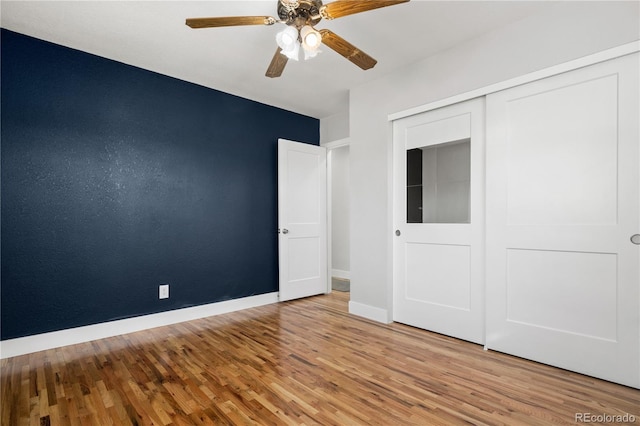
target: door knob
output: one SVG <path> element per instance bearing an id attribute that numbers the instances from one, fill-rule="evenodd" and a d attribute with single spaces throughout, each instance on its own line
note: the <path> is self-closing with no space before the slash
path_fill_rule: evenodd
<path id="1" fill-rule="evenodd" d="M 396 236 L 400 236 L 401 235 L 401 231 L 400 230 L 396 230 L 395 233 Z"/>
<path id="2" fill-rule="evenodd" d="M 288 229 L 284 228 L 282 231 L 283 234 L 287 234 L 289 233 Z"/>
<path id="3" fill-rule="evenodd" d="M 640 234 L 635 234 L 631 236 L 630 240 L 633 244 L 638 245 L 640 245 Z"/>

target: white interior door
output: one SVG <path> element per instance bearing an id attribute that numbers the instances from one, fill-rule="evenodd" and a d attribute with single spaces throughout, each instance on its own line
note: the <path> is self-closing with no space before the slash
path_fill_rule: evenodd
<path id="1" fill-rule="evenodd" d="M 328 292 L 327 265 L 327 193 L 326 148 L 280 139 L 278 143 L 278 211 L 279 233 L 279 296 L 281 301 L 304 297 Z"/>
<path id="2" fill-rule="evenodd" d="M 484 99 L 477 99 L 395 121 L 393 125 L 394 215 L 395 228 L 394 247 L 394 301 L 393 316 L 395 321 L 478 343 L 484 343 Z"/>
<path id="3" fill-rule="evenodd" d="M 575 371 L 636 387 L 640 387 L 640 325 L 639 321 L 640 247 L 632 243 L 631 236 L 640 232 L 639 117 L 639 57 L 635 54 L 489 95 L 487 104 L 487 347 Z"/>

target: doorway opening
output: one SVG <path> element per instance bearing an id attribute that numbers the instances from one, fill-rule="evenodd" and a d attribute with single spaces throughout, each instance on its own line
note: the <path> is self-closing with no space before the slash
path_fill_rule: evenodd
<path id="1" fill-rule="evenodd" d="M 328 150 L 328 175 L 329 181 L 328 185 L 329 223 L 329 262 L 331 286 L 331 291 L 350 292 L 350 213 L 349 148 L 348 140 L 341 140 L 325 145 Z"/>

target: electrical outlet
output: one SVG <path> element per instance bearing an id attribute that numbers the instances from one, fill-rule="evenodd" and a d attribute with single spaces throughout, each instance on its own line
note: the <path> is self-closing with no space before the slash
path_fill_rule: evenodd
<path id="1" fill-rule="evenodd" d="M 169 298 L 169 286 L 168 284 L 164 284 L 159 286 L 159 299 L 165 299 Z"/>

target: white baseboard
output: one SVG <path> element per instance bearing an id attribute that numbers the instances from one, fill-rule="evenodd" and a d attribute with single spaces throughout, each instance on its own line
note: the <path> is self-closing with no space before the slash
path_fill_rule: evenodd
<path id="1" fill-rule="evenodd" d="M 181 309 L 92 325 L 6 340 L 0 342 L 0 359 L 86 342 L 178 323 L 270 304 L 278 302 L 278 292 L 273 292 L 260 295 L 252 296 Z"/>
<path id="2" fill-rule="evenodd" d="M 349 304 L 349 313 L 369 319 L 378 322 L 387 324 L 391 322 L 389 318 L 388 311 L 384 309 L 367 305 L 361 303 L 350 301 Z"/>
<path id="3" fill-rule="evenodd" d="M 337 269 L 332 269 L 331 274 L 332 272 L 332 277 L 349 280 L 350 278 L 350 271 L 339 270 Z"/>

